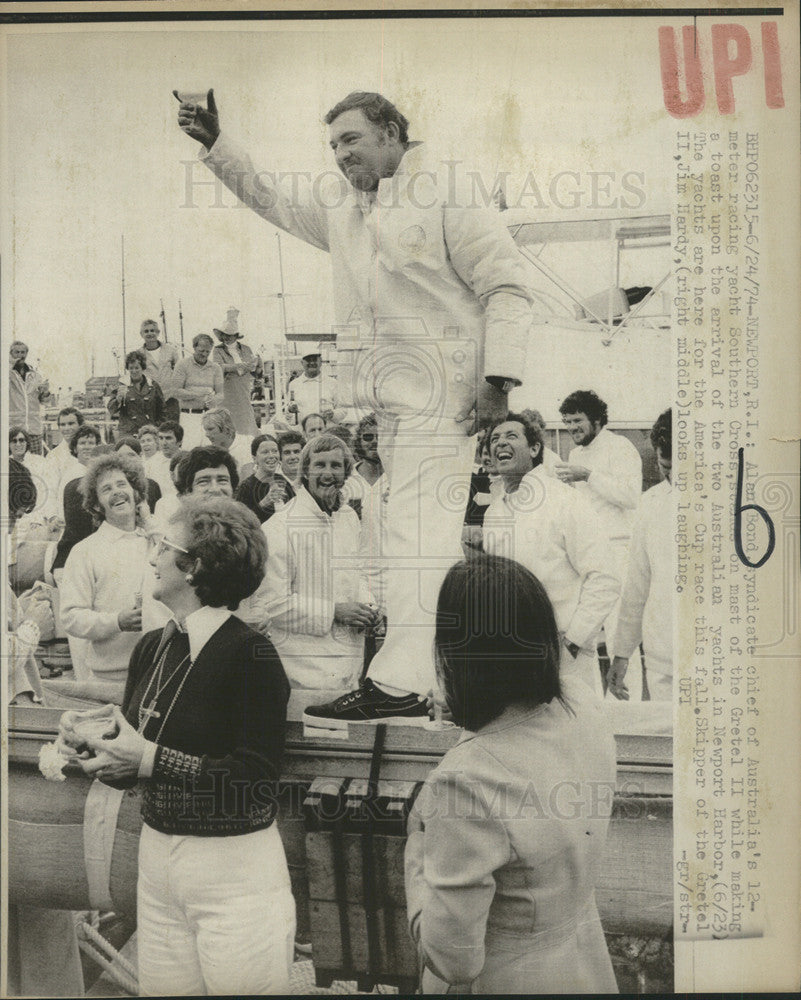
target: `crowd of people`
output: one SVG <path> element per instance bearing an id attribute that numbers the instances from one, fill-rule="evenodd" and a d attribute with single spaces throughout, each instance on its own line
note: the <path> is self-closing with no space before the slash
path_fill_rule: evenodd
<path id="1" fill-rule="evenodd" d="M 139 869 L 139 961 L 142 992 L 156 994 L 285 992 L 295 914 L 274 816 L 287 712 L 322 733 L 386 721 L 426 727 L 437 703 L 473 736 L 451 751 L 427 783 L 409 822 L 406 883 L 410 922 L 433 992 L 467 982 L 486 992 L 615 989 L 593 895 L 611 804 L 588 819 L 548 814 L 548 823 L 513 823 L 489 811 L 475 823 L 456 823 L 447 804 L 471 799 L 477 786 L 493 802 L 499 781 L 525 798 L 534 786 L 544 802 L 557 781 L 583 789 L 615 779 L 614 745 L 601 700 L 671 699 L 671 411 L 656 418 L 650 437 L 664 481 L 642 496 L 642 455 L 625 435 L 608 430 L 608 406 L 592 389 L 578 389 L 561 401 L 561 420 L 574 445 L 565 458 L 546 444 L 547 427 L 536 409 L 509 412 L 508 393 L 521 382 L 532 301 L 518 252 L 502 225 L 434 202 L 411 229 L 403 198 L 409 122 L 379 94 L 352 94 L 326 116 L 334 156 L 353 190 L 347 224 L 318 204 L 291 209 L 278 193 L 255 187 L 253 164 L 222 133 L 212 91 L 205 106 L 181 102 L 178 124 L 202 145 L 201 159 L 252 208 L 273 223 L 332 254 L 342 319 L 372 315 L 369 348 L 343 349 L 336 382 L 321 372 L 319 351 L 310 351 L 286 395 L 298 427 L 256 426 L 249 396 L 261 363 L 241 341 L 235 309 L 183 359 L 151 319 L 142 324 L 143 347 L 125 356 L 126 377 L 107 405 L 117 425 L 113 444 L 73 406 L 58 412 L 59 443 L 42 458 L 41 429 L 34 415 L 47 386 L 26 364 L 26 345 L 13 344 L 10 504 L 18 546 L 35 539 L 43 545 L 36 584 L 18 600 L 11 628 L 32 651 L 48 630 L 68 636 L 76 694 L 115 706 L 64 715 L 60 736 L 80 754 L 83 770 L 116 788 L 145 783 Z M 448 368 L 430 396 L 431 358 L 396 365 L 409 303 L 480 349 L 485 372 Z M 366 249 L 378 230 L 376 200 L 392 184 L 401 210 L 380 217 L 386 255 L 364 311 Z M 14 700 L 42 700 L 28 656 L 11 681 Z M 419 250 L 431 238 L 437 281 L 420 278 Z M 387 319 L 369 312 L 375 299 L 386 305 Z M 52 621 L 40 612 L 49 586 Z M 457 368 L 469 352 L 450 351 Z"/>
<path id="2" fill-rule="evenodd" d="M 33 453 L 28 430 L 16 425 L 9 432 L 10 458 L 27 487 L 10 478 L 10 509 L 22 497 L 19 530 L 23 536 L 41 526 L 57 536 L 42 563 L 42 580 L 52 577 L 59 591 L 60 622 L 69 639 L 75 678 L 85 681 L 115 677 L 122 684 L 136 632 L 164 624 L 164 612 L 149 594 L 148 550 L 187 498 L 199 495 L 234 498 L 255 514 L 270 544 L 265 578 L 237 613 L 279 645 L 292 688 L 301 689 L 308 722 L 331 728 L 370 717 L 364 705 L 339 703 L 357 691 L 378 690 L 364 642 L 372 655 L 386 632 L 388 580 L 406 567 L 393 565 L 386 542 L 394 527 L 388 507 L 393 485 L 382 463 L 378 417 L 370 412 L 354 427 L 336 423 L 333 412 L 305 414 L 299 429 L 253 434 L 245 448 L 227 407 L 213 407 L 203 413 L 204 443 L 187 450 L 181 421 L 117 425 L 116 440 L 109 445 L 76 407 L 65 407 L 56 418 L 61 439 L 44 457 Z M 461 512 L 463 552 L 504 556 L 525 565 L 544 585 L 554 608 L 563 642 L 562 673 L 577 672 L 600 697 L 606 691 L 620 699 L 645 697 L 670 698 L 672 665 L 670 621 L 659 609 L 670 592 L 670 413 L 660 415 L 650 436 L 663 481 L 642 498 L 642 456 L 625 436 L 607 430 L 607 405 L 592 391 L 580 389 L 562 402 L 563 426 L 575 443 L 564 462 L 545 442 L 544 421 L 536 409 L 510 414 L 477 437 L 469 500 Z M 428 689 L 416 683 L 414 669 L 388 692 L 395 699 L 386 715 L 426 722 Z M 610 667 L 601 672 L 597 651 L 602 642 Z M 113 540 L 134 545 L 122 561 Z M 111 496 L 105 504 L 99 490 L 99 477 Z M 337 695 L 315 706 L 315 695 Z M 116 412 L 119 394 L 109 404 Z"/>

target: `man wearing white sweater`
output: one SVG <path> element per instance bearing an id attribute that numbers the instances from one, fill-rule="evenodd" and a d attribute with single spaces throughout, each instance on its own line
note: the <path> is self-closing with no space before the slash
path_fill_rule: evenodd
<path id="1" fill-rule="evenodd" d="M 93 461 L 85 476 L 83 490 L 94 515 L 102 520 L 96 532 L 75 545 L 67 559 L 60 587 L 62 624 L 69 637 L 76 681 L 106 681 L 113 696 L 109 699 L 121 705 L 131 652 L 141 636 L 143 615 L 142 603 L 145 596 L 152 602 L 151 594 L 143 594 L 148 565 L 148 537 L 138 523 L 137 509 L 146 496 L 146 481 L 142 464 L 119 454 L 101 456 Z"/>

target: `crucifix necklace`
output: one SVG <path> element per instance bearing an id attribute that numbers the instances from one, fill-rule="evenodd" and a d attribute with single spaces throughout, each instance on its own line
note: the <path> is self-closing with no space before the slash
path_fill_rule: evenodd
<path id="1" fill-rule="evenodd" d="M 138 732 L 142 734 L 151 718 L 161 719 L 161 713 L 155 708 L 160 696 L 183 667 L 190 659 L 190 655 L 185 656 L 169 675 L 166 680 L 162 682 L 163 671 L 169 646 L 169 644 L 162 653 L 157 668 L 154 672 L 143 695 L 138 712 L 139 716 L 139 723 Z M 156 689 L 149 703 L 145 704 L 155 680 Z M 176 693 L 176 698 L 181 689 L 189 671 L 187 671 Z M 167 721 L 165 716 L 161 729 Z M 174 697 L 170 710 L 176 699 Z"/>

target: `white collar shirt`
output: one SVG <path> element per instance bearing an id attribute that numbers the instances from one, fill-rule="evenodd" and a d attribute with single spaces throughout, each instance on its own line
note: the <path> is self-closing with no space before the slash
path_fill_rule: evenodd
<path id="1" fill-rule="evenodd" d="M 208 641 L 231 616 L 231 611 L 223 607 L 203 606 L 187 616 L 184 623 L 183 630 L 188 634 L 191 660 L 194 662 Z"/>

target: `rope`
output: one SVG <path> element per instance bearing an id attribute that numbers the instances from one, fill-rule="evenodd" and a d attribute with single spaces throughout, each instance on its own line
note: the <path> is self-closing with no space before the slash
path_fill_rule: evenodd
<path id="1" fill-rule="evenodd" d="M 83 921 L 76 926 L 79 948 L 105 970 L 115 983 L 134 996 L 138 996 L 139 990 L 136 971 L 131 963 L 123 956 L 97 931 L 87 922 Z"/>

